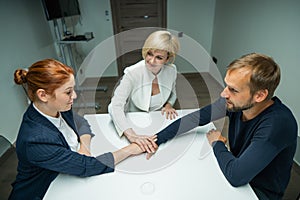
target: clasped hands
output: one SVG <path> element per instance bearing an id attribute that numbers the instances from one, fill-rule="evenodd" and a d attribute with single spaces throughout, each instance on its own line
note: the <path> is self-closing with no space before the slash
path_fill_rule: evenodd
<path id="1" fill-rule="evenodd" d="M 129 129 L 124 132 L 124 133 L 128 140 L 132 143 L 136 143 L 140 147 L 143 152 L 147 152 L 147 159 L 148 159 L 155 153 L 158 148 L 158 146 L 155 142 L 157 141 L 157 136 L 155 135 L 151 136 L 143 135 L 138 135 L 131 129 Z M 166 119 L 171 119 L 169 120 L 175 119 L 178 115 L 177 111 L 174 109 L 170 103 L 166 103 L 162 109 L 161 112 L 161 114 L 166 116 Z"/>
<path id="2" fill-rule="evenodd" d="M 124 131 L 124 134 L 129 141 L 129 142 L 134 143 L 138 145 L 142 152 L 147 152 L 147 159 L 149 159 L 151 153 L 151 155 L 155 153 L 158 148 L 158 146 L 156 143 L 157 139 L 157 135 L 147 136 L 149 135 L 137 135 L 131 128 Z"/>
<path id="3" fill-rule="evenodd" d="M 147 152 L 147 154 L 146 158 L 148 159 L 157 151 L 158 147 L 158 146 L 156 143 L 157 139 L 157 135 L 147 136 L 149 135 L 138 135 L 131 129 L 129 129 L 124 132 L 124 133 L 128 140 L 132 143 L 133 143 L 137 144 L 141 151 L 140 153 Z M 222 136 L 220 131 L 213 129 L 209 130 L 206 135 L 209 143 L 212 147 L 214 142 L 219 141 L 223 142 L 225 145 L 228 139 L 223 136 Z"/>

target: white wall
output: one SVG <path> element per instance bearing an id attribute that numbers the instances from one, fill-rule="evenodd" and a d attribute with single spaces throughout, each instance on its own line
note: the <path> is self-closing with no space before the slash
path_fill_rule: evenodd
<path id="1" fill-rule="evenodd" d="M 104 41 L 113 36 L 113 29 L 111 11 L 110 4 L 110 0 L 91 0 L 87 1 L 83 0 L 79 0 L 81 12 L 82 19 L 81 24 L 76 24 L 76 29 L 78 34 L 82 34 L 85 32 L 93 32 L 95 39 L 86 44 L 82 44 L 79 48 L 81 48 L 83 55 L 87 56 L 89 52 Z M 106 68 L 105 72 L 104 72 L 103 76 L 117 76 L 118 74 L 117 67 L 114 61 L 114 64 Z M 110 48 L 114 50 L 114 43 Z M 102 67 L 101 62 L 97 66 Z"/>
<path id="2" fill-rule="evenodd" d="M 215 0 L 191 0 L 187 3 L 181 0 L 167 0 L 167 28 L 176 31 L 184 33 L 184 37 L 186 37 L 190 40 L 193 40 L 202 46 L 204 52 L 210 52 L 212 41 L 213 22 L 214 14 Z M 113 34 L 113 30 L 111 18 L 110 4 L 110 0 L 92 0 L 86 1 L 80 0 L 82 25 L 78 24 L 76 26 L 76 32 L 79 34 L 88 31 L 93 31 L 95 34 L 95 38 L 91 44 L 86 44 L 78 45 L 83 51 L 83 55 L 87 56 L 94 46 L 103 45 L 103 42 L 107 42 Z M 190 72 L 197 72 L 196 68 L 185 60 L 185 58 L 178 56 L 175 63 L 178 67 L 178 71 L 183 73 Z M 102 75 L 104 76 L 117 76 L 117 68 L 115 63 L 111 64 Z M 83 66 L 83 70 L 86 74 L 82 75 L 83 77 L 91 77 L 94 75 L 99 74 L 99 68 L 98 71 L 95 67 L 87 69 Z M 101 53 L 97 49 L 95 54 Z M 108 11 L 108 16 L 106 15 L 106 11 Z"/>
<path id="3" fill-rule="evenodd" d="M 203 47 L 207 52 L 211 52 L 212 39 L 213 27 L 215 11 L 215 0 L 185 0 L 187 1 L 179 0 L 167 0 L 167 27 L 174 30 L 181 31 L 186 35 L 192 38 L 203 46 Z"/>
<path id="4" fill-rule="evenodd" d="M 13 74 L 16 69 L 30 66 L 33 62 L 46 57 L 54 57 L 55 55 L 52 38 L 39 0 L 14 0 L 6 1 L 0 0 L 0 25 L 1 29 L 0 46 L 0 60 L 1 64 L 0 69 L 0 108 L 1 112 L 0 119 L 0 134 L 5 136 L 10 142 L 14 142 L 17 134 L 22 116 L 26 106 L 27 108 L 25 94 L 21 87 L 13 83 Z"/>
<path id="5" fill-rule="evenodd" d="M 190 41 L 192 38 L 197 43 L 202 46 L 203 50 L 207 53 L 207 56 L 209 56 L 211 49 L 214 18 L 215 0 L 190 0 L 186 1 L 178 0 L 167 0 L 167 28 L 178 31 L 183 32 L 184 36 L 182 37 L 189 37 Z M 186 73 L 204 71 L 208 72 L 208 63 L 205 63 L 206 66 L 197 66 L 191 65 L 190 61 L 187 57 L 177 56 L 175 63 L 180 73 Z M 181 42 L 183 47 L 184 47 L 185 38 L 182 38 Z M 203 59 L 208 60 L 203 56 L 197 55 Z M 191 52 L 183 52 L 193 54 L 192 50 Z M 202 65 L 201 61 L 198 65 Z"/>
<path id="6" fill-rule="evenodd" d="M 299 56 L 300 58 L 300 14 L 299 10 L 300 6 L 300 1 L 296 0 L 254 0 L 250 1 L 244 0 L 216 0 L 216 10 L 212 48 L 212 54 L 219 59 L 218 64 L 219 69 L 224 76 L 227 65 L 234 59 L 239 57 L 244 54 L 252 52 L 260 52 L 272 56 L 281 67 L 282 79 L 276 93 L 284 103 L 288 105 L 296 117 L 300 126 L 300 104 L 299 106 L 300 95 L 299 91 L 300 63 Z M 296 155 L 296 159 L 300 164 L 300 150 L 298 147 L 298 158 Z M 300 132 L 298 133 L 300 137 Z"/>

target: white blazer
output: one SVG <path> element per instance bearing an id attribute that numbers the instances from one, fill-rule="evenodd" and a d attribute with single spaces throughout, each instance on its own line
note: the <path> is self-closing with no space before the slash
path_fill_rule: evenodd
<path id="1" fill-rule="evenodd" d="M 128 122 L 126 118 L 126 112 L 143 111 L 147 112 L 151 111 L 150 108 L 150 104 L 152 89 L 152 82 L 155 77 L 152 72 L 148 70 L 145 64 L 145 60 L 142 60 L 137 63 L 131 66 L 127 67 L 124 71 L 124 75 L 121 80 L 119 85 L 116 88 L 110 104 L 108 108 L 108 112 L 109 112 L 120 137 L 126 129 L 132 128 Z M 157 75 L 158 83 L 161 95 L 161 105 L 157 110 L 162 108 L 164 104 L 168 102 L 173 106 L 177 98 L 175 85 L 176 87 L 177 70 L 175 64 L 170 64 L 162 67 L 161 71 Z"/>

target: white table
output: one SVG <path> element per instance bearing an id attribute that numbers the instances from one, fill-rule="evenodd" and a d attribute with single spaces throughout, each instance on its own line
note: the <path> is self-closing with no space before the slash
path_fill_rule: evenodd
<path id="1" fill-rule="evenodd" d="M 208 200 L 221 199 L 252 200 L 257 198 L 249 185 L 236 188 L 232 187 L 227 181 L 221 171 L 205 135 L 207 131 L 214 127 L 213 122 L 205 126 L 199 127 L 160 146 L 157 152 L 150 160 L 146 160 L 144 154 L 135 157 L 131 157 L 117 165 L 115 172 L 86 178 L 81 178 L 64 174 L 60 174 L 51 184 L 45 196 L 46 200 L 70 199 L 74 200 L 78 199 L 133 200 L 189 200 L 210 199 Z M 89 122 L 93 131 L 96 135 L 92 141 L 92 154 L 97 155 L 118 149 L 128 144 L 128 141 L 124 138 L 119 138 L 111 121 L 109 114 L 85 115 L 85 117 Z M 167 120 L 158 112 L 152 112 L 150 113 L 130 113 L 128 116 L 136 131 L 141 134 L 153 134 L 160 130 L 172 122 L 171 120 Z M 178 115 L 183 116 L 193 110 L 180 110 Z"/>

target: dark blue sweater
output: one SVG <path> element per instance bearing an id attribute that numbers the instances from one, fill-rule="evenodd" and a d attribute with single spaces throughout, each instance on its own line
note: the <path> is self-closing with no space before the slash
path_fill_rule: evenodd
<path id="1" fill-rule="evenodd" d="M 106 173 L 114 171 L 114 160 L 111 153 L 107 153 L 94 158 L 95 157 L 90 157 L 71 151 L 63 135 L 50 121 L 39 113 L 31 104 L 28 108 L 23 117 L 16 143 L 16 150 L 18 158 L 18 173 L 15 181 L 12 185 L 13 189 L 9 199 L 14 200 L 23 199 L 42 199 L 46 192 L 51 182 L 57 177 L 59 173 L 62 173 L 84 177 Z M 62 113 L 62 116 L 68 124 L 75 132 L 78 136 L 78 140 L 80 134 L 92 134 L 89 125 L 85 119 L 75 114 L 73 115 L 72 110 Z"/>
<path id="2" fill-rule="evenodd" d="M 214 143 L 213 150 L 222 171 L 224 175 L 231 185 L 237 187 L 249 183 L 252 187 L 257 188 L 262 191 L 271 199 L 281 199 L 290 179 L 290 173 L 297 144 L 297 134 L 298 132 L 297 123 L 291 111 L 276 97 L 273 97 L 274 104 L 269 107 L 253 119 L 244 122 L 241 120 L 242 112 L 230 112 L 226 111 L 225 100 L 221 98 L 214 103 L 198 110 L 179 119 L 157 134 L 158 138 L 158 145 L 171 139 L 177 135 L 181 134 L 198 126 L 204 125 L 210 122 L 221 118 L 227 116 L 229 117 L 229 124 L 228 137 L 230 148 L 230 152 L 223 143 L 219 141 Z"/>

